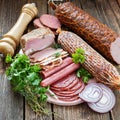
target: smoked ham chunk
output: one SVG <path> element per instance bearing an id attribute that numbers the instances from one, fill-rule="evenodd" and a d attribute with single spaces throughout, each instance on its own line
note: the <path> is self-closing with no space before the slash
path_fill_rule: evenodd
<path id="1" fill-rule="evenodd" d="M 28 55 L 33 53 L 37 51 L 43 50 L 43 49 L 52 45 L 55 43 L 54 38 L 53 36 L 46 36 L 43 38 L 33 38 L 27 41 L 25 45 L 25 54 Z"/>

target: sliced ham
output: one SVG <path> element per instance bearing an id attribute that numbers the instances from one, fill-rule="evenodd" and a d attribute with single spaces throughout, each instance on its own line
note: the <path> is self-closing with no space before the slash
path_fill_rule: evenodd
<path id="1" fill-rule="evenodd" d="M 61 27 L 61 26 L 60 22 L 56 16 L 51 15 L 47 14 L 43 14 L 40 18 L 40 22 L 44 25 L 52 29 L 57 29 Z"/>
<path id="2" fill-rule="evenodd" d="M 73 63 L 69 65 L 63 69 L 57 72 L 49 77 L 45 79 L 41 82 L 41 86 L 45 87 L 50 85 L 58 81 L 59 80 L 60 80 L 66 76 L 69 75 L 78 69 L 80 66 L 81 65 Z"/>
<path id="3" fill-rule="evenodd" d="M 73 62 L 71 57 L 68 57 L 64 59 L 61 65 L 58 66 L 53 68 L 46 71 L 45 70 L 41 71 L 41 76 L 42 74 L 43 78 L 46 78 L 55 73 L 67 66 Z"/>
<path id="4" fill-rule="evenodd" d="M 42 60 L 47 58 L 53 55 L 54 55 L 59 52 L 61 53 L 63 50 L 61 49 L 55 49 L 50 47 L 48 48 L 47 48 L 41 51 L 39 51 L 31 55 L 30 56 L 31 62 L 33 62 L 42 61 Z"/>
<path id="5" fill-rule="evenodd" d="M 33 38 L 27 41 L 25 45 L 25 54 L 28 55 L 33 53 L 37 51 L 39 51 L 43 49 L 53 45 L 55 43 L 54 38 L 53 36 L 46 36 L 43 38 Z"/>

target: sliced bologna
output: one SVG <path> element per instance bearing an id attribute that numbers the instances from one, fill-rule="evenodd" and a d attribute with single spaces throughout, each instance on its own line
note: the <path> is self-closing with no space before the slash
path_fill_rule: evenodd
<path id="1" fill-rule="evenodd" d="M 69 65 L 63 69 L 54 74 L 49 77 L 45 79 L 41 82 L 41 86 L 45 87 L 50 85 L 58 81 L 59 80 L 60 80 L 70 74 L 77 70 L 80 66 L 80 64 L 77 64 L 73 63 Z"/>
<path id="2" fill-rule="evenodd" d="M 41 71 L 41 76 L 42 74 L 43 78 L 46 78 L 55 73 L 67 66 L 72 63 L 73 63 L 72 58 L 70 57 L 68 57 L 64 59 L 61 65 L 58 66 L 48 70 L 45 70 Z"/>
<path id="3" fill-rule="evenodd" d="M 47 14 L 43 14 L 40 18 L 40 22 L 44 25 L 52 29 L 57 29 L 61 27 L 61 26 L 60 22 L 56 16 L 51 15 Z"/>

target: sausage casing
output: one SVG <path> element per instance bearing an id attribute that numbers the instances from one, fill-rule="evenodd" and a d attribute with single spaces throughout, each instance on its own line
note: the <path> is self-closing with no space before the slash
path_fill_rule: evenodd
<path id="1" fill-rule="evenodd" d="M 120 51 L 120 38 L 119 38 L 117 33 L 116 33 L 111 29 L 97 20 L 87 13 L 81 9 L 75 6 L 73 3 L 69 2 L 65 2 L 65 3 L 58 5 L 55 11 L 56 16 L 57 16 L 61 23 L 65 25 L 69 28 L 73 30 L 74 32 L 80 36 L 94 48 L 105 57 L 110 60 L 116 62 L 118 64 L 120 64 L 120 56 L 118 52 Z"/>

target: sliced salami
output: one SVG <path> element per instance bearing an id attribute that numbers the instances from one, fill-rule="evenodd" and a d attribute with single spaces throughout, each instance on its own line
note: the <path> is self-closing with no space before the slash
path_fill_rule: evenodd
<path id="1" fill-rule="evenodd" d="M 61 27 L 61 26 L 60 22 L 56 16 L 51 15 L 47 14 L 43 14 L 40 18 L 40 22 L 44 25 L 52 29 L 57 29 Z"/>

